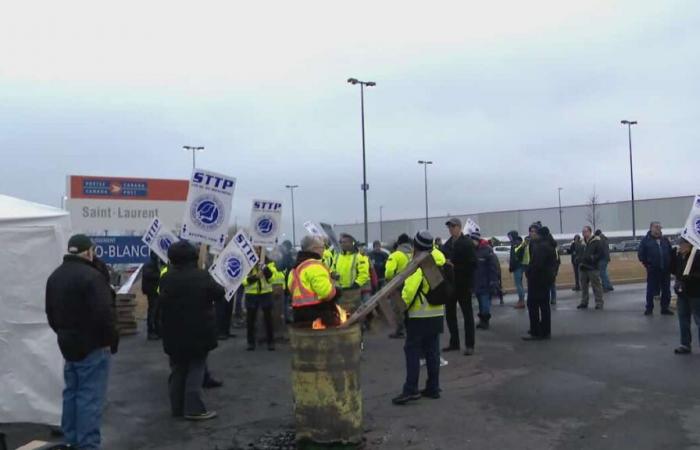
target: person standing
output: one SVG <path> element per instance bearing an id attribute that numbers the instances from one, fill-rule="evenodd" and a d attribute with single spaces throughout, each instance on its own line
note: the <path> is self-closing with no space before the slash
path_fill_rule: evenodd
<path id="1" fill-rule="evenodd" d="M 552 284 L 550 288 L 550 297 L 549 295 L 551 305 L 556 305 L 557 299 L 557 292 L 556 281 L 561 263 L 559 252 L 558 243 L 550 233 L 547 238 L 550 242 L 555 251 L 555 257 L 554 276 Z"/>
<path id="2" fill-rule="evenodd" d="M 595 235 L 601 239 L 601 245 L 603 254 L 600 263 L 599 262 L 600 267 L 599 267 L 601 279 L 601 283 L 603 287 L 604 292 L 609 292 L 615 290 L 609 278 L 608 269 L 609 262 L 611 261 L 610 254 L 610 248 L 608 238 L 604 235 L 600 229 L 595 231 Z"/>
<path id="3" fill-rule="evenodd" d="M 530 324 L 529 335 L 523 336 L 522 340 L 531 341 L 550 339 L 551 335 L 551 321 L 550 290 L 555 278 L 556 262 L 556 250 L 552 243 L 553 239 L 548 228 L 534 225 L 530 228 L 535 227 L 536 232 L 529 245 L 531 254 L 530 262 L 526 273 L 528 281 L 528 291 L 527 302 Z"/>
<path id="4" fill-rule="evenodd" d="M 164 351 L 170 357 L 171 373 L 169 384 L 171 412 L 174 417 L 183 417 L 188 420 L 208 420 L 217 416 L 216 412 L 207 410 L 202 398 L 202 388 L 204 383 L 207 357 L 209 352 L 217 347 L 217 324 L 214 304 L 218 301 L 224 301 L 224 289 L 216 283 L 208 272 L 197 267 L 198 251 L 193 245 L 186 241 L 178 241 L 168 248 L 169 268 L 159 282 L 162 335 Z"/>
<path id="5" fill-rule="evenodd" d="M 520 249 L 523 240 L 516 230 L 508 232 L 508 237 L 510 241 L 510 247 L 509 270 L 512 274 L 518 297 L 518 301 L 516 305 L 525 304 L 525 291 L 523 285 L 523 278 L 524 270 L 522 260 L 524 249 Z"/>
<path id="6" fill-rule="evenodd" d="M 377 290 L 381 289 L 385 282 L 386 263 L 388 259 L 389 255 L 382 247 L 380 241 L 377 240 L 373 242 L 373 250 L 369 253 L 369 257 L 372 265 L 377 275 L 378 283 Z"/>
<path id="7" fill-rule="evenodd" d="M 474 231 L 469 234 L 476 247 L 475 251 L 477 264 L 474 274 L 474 294 L 477 298 L 479 311 L 478 316 L 480 321 L 475 327 L 479 329 L 488 330 L 491 316 L 490 310 L 491 310 L 492 295 L 498 291 L 499 283 L 499 263 L 495 254 L 489 242 L 481 237 L 480 231 Z"/>
<path id="8" fill-rule="evenodd" d="M 385 267 L 385 277 L 386 283 L 390 281 L 407 266 L 411 258 L 412 250 L 411 238 L 406 234 L 402 233 L 398 237 L 393 249 L 386 262 Z M 397 320 L 397 324 L 396 329 L 393 333 L 389 334 L 389 338 L 396 339 L 401 339 L 405 338 L 405 323 L 402 319 L 404 307 L 402 306 L 403 301 L 400 296 L 392 294 L 390 298 Z"/>
<path id="9" fill-rule="evenodd" d="M 692 339 L 691 326 L 691 315 L 698 329 L 698 335 L 700 341 L 700 251 L 695 256 L 688 276 L 683 274 L 686 266 L 690 258 L 692 249 L 692 244 L 681 237 L 679 241 L 679 245 L 677 249 L 672 249 L 671 262 L 671 270 L 675 277 L 674 290 L 678 296 L 677 305 L 681 345 L 673 351 L 677 354 L 687 354 L 691 353 L 691 343 Z"/>
<path id="10" fill-rule="evenodd" d="M 254 351 L 256 347 L 256 335 L 257 315 L 258 309 L 262 309 L 265 326 L 267 345 L 269 351 L 275 351 L 274 337 L 273 314 L 272 280 L 276 276 L 277 272 L 274 262 L 271 261 L 264 265 L 256 265 L 244 280 L 243 284 L 245 291 L 246 314 L 247 324 L 247 351 Z M 261 255 L 261 247 L 256 246 L 255 250 L 258 255 Z"/>
<path id="11" fill-rule="evenodd" d="M 160 337 L 160 324 L 158 300 L 158 294 L 157 290 L 160 278 L 161 264 L 160 258 L 153 252 L 151 252 L 149 260 L 143 267 L 142 278 L 142 293 L 146 295 L 148 304 L 147 317 L 147 340 L 158 340 Z"/>
<path id="12" fill-rule="evenodd" d="M 433 399 L 440 398 L 439 374 L 440 362 L 440 335 L 443 331 L 444 305 L 434 305 L 428 302 L 427 296 L 431 288 L 420 267 L 410 276 L 406 279 L 401 295 L 406 307 L 406 327 L 407 333 L 404 349 L 406 365 L 406 378 L 401 394 L 392 400 L 393 405 L 401 405 L 425 397 Z M 429 232 L 421 231 L 414 236 L 413 244 L 414 252 L 431 252 L 437 266 L 443 266 L 446 261 L 444 255 L 438 250 L 433 248 L 433 238 Z M 425 358 L 426 366 L 428 375 L 425 390 L 419 391 L 420 358 Z"/>
<path id="13" fill-rule="evenodd" d="M 523 271 L 524 275 L 527 271 L 531 256 L 530 247 L 530 242 L 537 237 L 536 236 L 537 229 L 542 226 L 540 222 L 534 222 L 528 229 L 528 236 L 525 237 L 520 245 L 515 248 L 515 252 L 520 261 Z M 516 309 L 526 309 L 525 301 L 518 301 L 514 307 Z"/>
<path id="14" fill-rule="evenodd" d="M 581 291 L 580 282 L 579 264 L 578 259 L 582 256 L 584 248 L 583 244 L 582 244 L 580 235 L 576 234 L 567 251 L 571 256 L 571 261 L 573 269 L 575 280 L 575 286 L 571 289 L 574 291 Z"/>
<path id="15" fill-rule="evenodd" d="M 106 397 L 111 354 L 116 353 L 118 337 L 111 309 L 112 293 L 109 283 L 93 264 L 95 256 L 93 242 L 84 234 L 76 234 L 69 239 L 67 255 L 63 257 L 63 262 L 49 277 L 46 283 L 45 310 L 49 325 L 56 334 L 59 348 L 65 360 L 64 369 L 64 382 L 61 429 L 68 444 L 81 449 L 99 449 L 101 445 L 100 425 Z"/>
<path id="16" fill-rule="evenodd" d="M 654 307 L 653 299 L 655 295 L 661 294 L 661 315 L 673 315 L 673 312 L 669 309 L 670 303 L 670 274 L 671 246 L 670 241 L 662 233 L 662 228 L 661 223 L 656 221 L 650 223 L 650 229 L 645 237 L 641 240 L 638 251 L 638 259 L 645 266 L 647 273 L 646 302 L 645 315 L 652 315 Z"/>
<path id="17" fill-rule="evenodd" d="M 317 236 L 307 235 L 300 241 L 301 250 L 297 255 L 297 260 L 288 277 L 287 284 L 292 302 L 294 323 L 309 325 L 319 318 L 326 327 L 337 326 L 340 322 L 339 313 L 336 306 L 336 301 L 340 294 L 340 290 L 337 290 L 329 269 L 323 261 L 324 245 L 323 239 Z"/>
<path id="18" fill-rule="evenodd" d="M 599 310 L 603 310 L 603 290 L 600 277 L 600 261 L 603 257 L 603 252 L 601 240 L 598 236 L 594 236 L 590 226 L 584 226 L 582 231 L 584 248 L 582 253 L 578 261 L 579 265 L 581 288 L 581 302 L 576 309 L 587 309 L 589 301 L 589 283 L 593 291 L 596 304 L 595 309 Z"/>
<path id="19" fill-rule="evenodd" d="M 456 308 L 458 303 L 463 314 L 465 331 L 465 355 L 473 355 L 475 345 L 475 330 L 471 296 L 473 287 L 474 273 L 476 266 L 476 254 L 475 247 L 470 238 L 462 234 L 462 221 L 458 218 L 454 217 L 445 222 L 451 237 L 445 243 L 441 250 L 448 260 L 447 264 L 452 264 L 455 280 L 455 298 L 448 299 L 445 305 L 445 315 L 450 335 L 449 345 L 442 351 L 456 351 L 460 349 L 460 342 Z"/>

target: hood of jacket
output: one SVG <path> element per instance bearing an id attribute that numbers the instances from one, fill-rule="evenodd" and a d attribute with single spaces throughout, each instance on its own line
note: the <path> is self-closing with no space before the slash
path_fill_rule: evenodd
<path id="1" fill-rule="evenodd" d="M 168 257 L 171 264 L 177 266 L 196 265 L 198 258 L 197 250 L 193 245 L 186 241 L 178 241 L 170 246 L 168 250 Z"/>

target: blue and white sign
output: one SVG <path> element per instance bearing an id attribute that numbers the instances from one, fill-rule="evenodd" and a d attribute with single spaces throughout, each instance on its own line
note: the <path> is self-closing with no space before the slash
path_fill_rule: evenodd
<path id="1" fill-rule="evenodd" d="M 155 218 L 142 238 L 142 240 L 149 248 L 151 250 L 158 255 L 160 259 L 166 263 L 169 262 L 167 254 L 170 246 L 179 240 L 176 235 L 164 227 L 159 219 Z"/>
<path id="2" fill-rule="evenodd" d="M 138 264 L 148 262 L 150 253 L 148 245 L 143 242 L 139 236 L 94 236 L 90 238 L 95 243 L 95 255 L 107 264 Z"/>
<path id="3" fill-rule="evenodd" d="M 694 247 L 700 248 L 700 195 L 697 195 L 694 201 L 684 228 L 681 234 L 683 238 L 692 243 Z"/>
<path id="4" fill-rule="evenodd" d="M 209 270 L 210 273 L 215 280 L 226 289 L 226 297 L 229 301 L 235 292 L 248 274 L 259 261 L 259 257 L 254 250 L 253 245 L 243 231 L 237 233 L 229 243 L 218 256 L 216 260 Z"/>
<path id="5" fill-rule="evenodd" d="M 282 211 L 282 203 L 275 201 L 253 200 L 251 215 L 250 233 L 254 244 L 263 246 L 276 244 L 280 230 Z"/>
<path id="6" fill-rule="evenodd" d="M 233 196 L 236 182 L 235 178 L 212 172 L 194 168 L 190 181 L 184 217 L 180 235 L 182 239 L 206 244 L 216 249 L 222 249 L 226 241 Z"/>

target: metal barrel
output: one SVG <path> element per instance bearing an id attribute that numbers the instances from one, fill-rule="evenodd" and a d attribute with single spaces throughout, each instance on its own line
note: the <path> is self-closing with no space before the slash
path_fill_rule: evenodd
<path id="1" fill-rule="evenodd" d="M 358 324 L 345 328 L 331 328 L 320 330 L 290 326 L 289 330 L 292 353 L 292 380 L 297 443 L 308 443 L 352 445 L 360 444 L 362 440 L 363 422 L 363 412 L 360 379 L 361 330 Z"/>

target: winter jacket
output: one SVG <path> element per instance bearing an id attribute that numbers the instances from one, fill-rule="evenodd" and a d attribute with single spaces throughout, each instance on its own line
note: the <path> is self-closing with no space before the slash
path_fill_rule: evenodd
<path id="1" fill-rule="evenodd" d="M 579 264 L 579 260 L 584 252 L 585 246 L 581 240 L 577 242 L 573 240 L 567 252 L 567 253 L 571 255 L 571 260 L 572 264 L 577 265 Z"/>
<path id="2" fill-rule="evenodd" d="M 641 240 L 638 251 L 638 260 L 648 269 L 666 272 L 670 271 L 671 253 L 671 245 L 669 240 L 664 235 L 657 240 L 648 232 L 646 236 Z"/>
<path id="3" fill-rule="evenodd" d="M 160 279 L 161 262 L 157 255 L 151 254 L 149 261 L 143 266 L 142 273 L 142 293 L 148 297 L 152 297 L 157 296 L 157 290 Z"/>
<path id="4" fill-rule="evenodd" d="M 601 261 L 610 262 L 610 248 L 608 238 L 603 234 L 600 235 L 601 242 L 602 256 Z"/>
<path id="5" fill-rule="evenodd" d="M 376 251 L 372 250 L 368 255 L 373 266 L 379 279 L 382 280 L 385 278 L 385 268 L 387 260 L 389 255 L 383 250 Z"/>
<path id="6" fill-rule="evenodd" d="M 518 249 L 522 243 L 522 238 L 518 237 L 511 243 L 510 249 L 509 268 L 509 272 L 514 272 L 519 269 L 523 267 L 522 261 L 524 249 Z"/>
<path id="7" fill-rule="evenodd" d="M 696 253 L 690 272 L 687 276 L 682 276 L 690 255 L 684 256 L 680 254 L 676 248 L 673 248 L 671 255 L 671 264 L 670 262 L 671 271 L 674 275 L 676 280 L 676 291 L 689 298 L 700 299 L 700 251 Z"/>
<path id="8" fill-rule="evenodd" d="M 539 286 L 550 286 L 555 282 L 557 267 L 557 261 L 556 248 L 552 245 L 552 240 L 544 238 L 531 240 L 529 245 L 531 258 L 526 270 L 528 285 Z"/>
<path id="9" fill-rule="evenodd" d="M 586 270 L 598 270 L 599 264 L 603 257 L 602 240 L 597 236 L 592 236 L 590 240 L 587 242 L 583 240 L 584 249 L 580 256 L 579 255 L 578 263 L 581 269 Z"/>
<path id="10" fill-rule="evenodd" d="M 168 254 L 170 261 L 169 269 L 160 281 L 161 334 L 165 353 L 176 361 L 186 361 L 190 359 L 205 356 L 211 350 L 217 347 L 217 327 L 214 304 L 218 301 L 224 301 L 224 289 L 216 283 L 207 271 L 197 268 L 198 255 L 195 248 L 186 242 L 171 245 Z"/>
<path id="11" fill-rule="evenodd" d="M 114 346 L 118 337 L 111 309 L 112 299 L 112 290 L 104 276 L 95 268 L 91 262 L 77 255 L 65 255 L 62 264 L 47 279 L 46 288 L 45 309 L 49 325 L 57 333 L 58 344 L 62 354 L 67 361 L 80 361 L 93 351 L 100 348 Z"/>
<path id="12" fill-rule="evenodd" d="M 397 249 L 389 255 L 385 265 L 385 280 L 390 281 L 408 265 L 412 255 L 412 248 L 411 244 L 402 244 L 397 247 Z"/>
<path id="13" fill-rule="evenodd" d="M 449 261 L 453 264 L 455 281 L 455 294 L 457 299 L 468 298 L 473 287 L 474 273 L 477 264 L 475 246 L 469 237 L 462 235 L 457 238 L 450 237 L 442 247 L 441 251 Z"/>
<path id="14" fill-rule="evenodd" d="M 499 285 L 499 262 L 493 250 L 488 241 L 482 239 L 477 243 L 476 252 L 477 263 L 474 275 L 474 294 L 479 295 L 479 294 L 496 293 Z"/>

